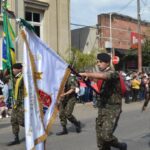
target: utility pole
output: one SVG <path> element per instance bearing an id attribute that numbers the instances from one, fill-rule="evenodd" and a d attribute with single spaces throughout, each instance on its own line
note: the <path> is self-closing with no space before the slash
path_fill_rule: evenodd
<path id="1" fill-rule="evenodd" d="M 114 70 L 113 60 L 114 54 L 113 44 L 112 35 L 112 18 L 113 12 L 109 14 L 110 28 L 110 38 L 109 36 L 110 44 L 110 48 L 111 62 L 111 66 Z"/>
<path id="2" fill-rule="evenodd" d="M 110 44 L 111 54 L 112 52 L 112 13 L 110 13 L 109 15 L 110 19 L 109 17 L 110 25 L 110 34 L 109 41 L 110 39 Z"/>
<path id="3" fill-rule="evenodd" d="M 137 0 L 137 14 L 138 24 L 137 28 L 138 34 L 138 71 L 141 72 L 142 70 L 142 55 L 141 42 L 141 27 L 140 23 L 141 19 L 140 14 L 140 0 Z"/>

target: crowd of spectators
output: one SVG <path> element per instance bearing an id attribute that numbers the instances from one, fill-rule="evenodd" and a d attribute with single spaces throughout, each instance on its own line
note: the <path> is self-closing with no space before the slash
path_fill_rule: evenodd
<path id="1" fill-rule="evenodd" d="M 140 102 L 146 99 L 147 98 L 149 98 L 150 88 L 150 73 L 142 72 L 139 73 L 139 72 L 134 71 L 126 73 L 122 71 L 120 72 L 124 78 L 125 83 L 126 87 L 126 92 L 124 96 L 125 102 L 127 104 L 133 102 Z M 12 89 L 10 80 L 8 76 L 4 76 L 2 71 L 0 71 L 0 119 L 4 117 L 9 117 L 9 110 L 11 109 L 12 105 Z M 96 107 L 96 98 L 97 94 L 88 86 L 80 79 L 78 79 L 79 86 L 77 88 L 77 98 L 79 103 L 93 102 L 93 106 Z M 88 83 L 89 84 L 96 89 L 97 87 L 97 81 L 96 81 L 89 79 L 85 79 Z"/>
<path id="2" fill-rule="evenodd" d="M 0 119 L 2 119 L 4 117 L 8 117 L 10 116 L 9 111 L 11 109 L 12 105 L 12 96 L 11 92 L 12 90 L 9 76 L 5 75 L 4 74 L 1 70 L 0 72 Z"/>
<path id="3" fill-rule="evenodd" d="M 140 72 L 140 73 L 135 71 L 124 75 L 127 90 L 125 96 L 125 102 L 127 103 L 139 101 L 139 102 L 144 100 L 148 98 L 149 98 L 150 86 L 150 73 L 142 72 Z"/>
<path id="4" fill-rule="evenodd" d="M 139 72 L 134 71 L 126 73 L 122 71 L 120 71 L 123 77 L 125 82 L 126 90 L 124 97 L 126 105 L 127 104 L 133 102 L 139 102 L 144 100 L 148 97 L 150 90 L 150 73 L 142 72 L 139 73 Z M 96 93 L 91 90 L 91 88 L 86 85 L 83 81 L 79 79 L 79 89 L 77 94 L 78 100 L 78 101 L 82 103 L 89 102 L 93 101 L 93 106 L 96 107 Z M 90 79 L 86 79 L 95 89 L 97 88 L 96 86 L 97 82 Z"/>

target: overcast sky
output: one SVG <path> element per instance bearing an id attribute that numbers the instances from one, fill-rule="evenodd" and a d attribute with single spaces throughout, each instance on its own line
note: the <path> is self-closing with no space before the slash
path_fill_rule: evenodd
<path id="1" fill-rule="evenodd" d="M 130 16 L 134 18 L 137 18 L 137 0 L 70 0 L 71 2 L 71 23 L 79 24 L 84 25 L 90 26 L 98 24 L 97 23 L 97 15 L 104 13 L 114 12 Z M 140 1 L 141 9 L 141 19 L 143 20 L 150 21 L 150 0 L 142 0 Z M 76 28 L 80 28 L 80 26 L 71 26 L 72 29 Z"/>

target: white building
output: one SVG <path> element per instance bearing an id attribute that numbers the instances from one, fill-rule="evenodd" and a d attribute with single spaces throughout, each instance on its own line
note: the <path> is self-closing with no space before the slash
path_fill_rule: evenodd
<path id="1" fill-rule="evenodd" d="M 52 48 L 57 51 L 60 55 L 68 57 L 68 52 L 70 48 L 70 20 L 70 4 L 69 0 L 6 0 L 10 7 L 8 8 L 13 11 L 17 17 L 18 18 L 23 18 L 25 19 L 32 24 L 35 28 L 36 32 L 44 42 L 48 44 L 48 46 Z M 17 59 L 18 61 L 22 61 L 22 48 L 20 43 L 16 43 L 16 49 Z M 18 36 L 19 34 L 19 28 L 15 21 L 13 19 L 11 22 Z M 0 17 L 0 35 L 2 35 L 2 14 Z"/>

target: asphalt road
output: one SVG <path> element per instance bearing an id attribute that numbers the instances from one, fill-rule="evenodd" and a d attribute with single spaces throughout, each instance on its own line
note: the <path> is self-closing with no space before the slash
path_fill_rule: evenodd
<path id="1" fill-rule="evenodd" d="M 60 136 L 56 136 L 56 133 L 60 131 L 62 129 L 61 128 L 58 117 L 57 117 L 56 121 L 53 126 L 46 143 L 46 150 L 98 150 L 96 146 L 95 120 L 95 119 L 97 115 L 97 109 L 92 107 L 92 103 L 87 103 L 85 104 L 77 104 L 75 107 L 74 114 L 82 123 L 82 132 L 78 134 L 75 130 L 74 126 L 68 122 L 68 129 L 69 133 L 68 135 Z M 124 104 L 123 105 L 123 111 L 120 118 L 117 130 L 116 129 L 115 134 L 119 139 L 119 140 L 127 143 L 128 145 L 128 150 L 149 150 L 150 148 L 149 144 L 150 140 L 150 108 L 148 108 L 145 112 L 141 113 L 142 102 L 136 102 L 138 103 Z M 24 130 L 22 127 L 20 134 L 21 144 L 14 146 L 9 147 L 8 148 L 7 143 L 13 140 L 13 136 L 11 132 L 10 118 L 5 118 L 0 120 L 0 150 L 25 150 L 25 143 Z M 114 149 L 112 148 L 112 150 L 116 150 Z"/>

